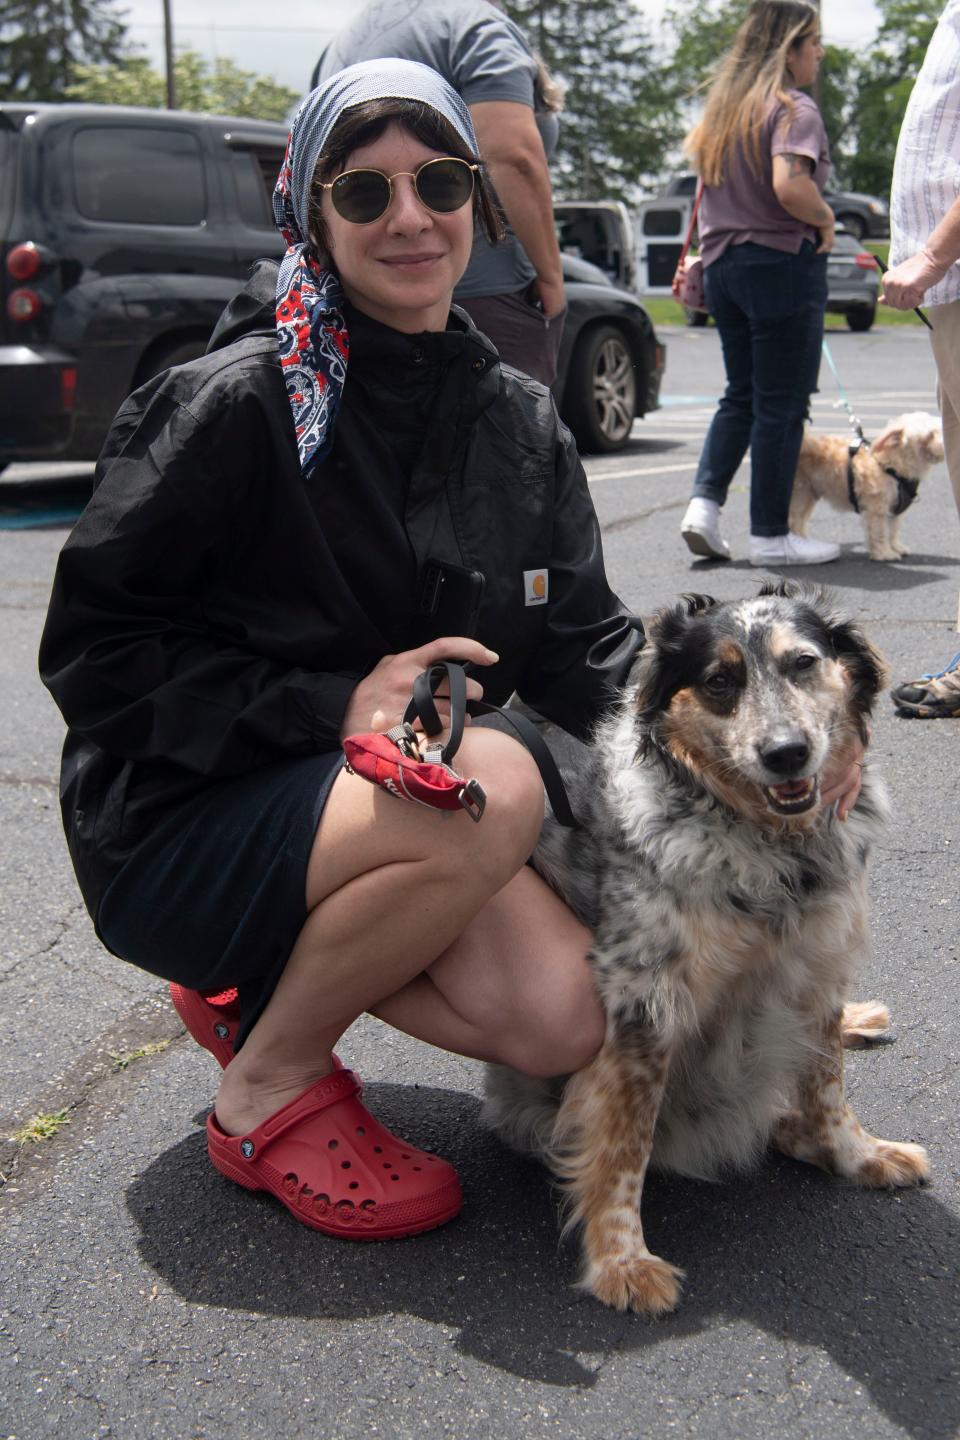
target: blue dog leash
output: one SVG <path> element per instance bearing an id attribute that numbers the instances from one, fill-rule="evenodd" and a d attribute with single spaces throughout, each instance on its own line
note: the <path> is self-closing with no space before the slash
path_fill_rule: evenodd
<path id="1" fill-rule="evenodd" d="M 822 342 L 822 351 L 833 373 L 841 399 L 841 403 L 847 412 L 849 422 L 858 442 L 854 449 L 859 449 L 866 441 L 862 425 L 858 417 L 854 414 L 841 380 L 826 338 Z"/>

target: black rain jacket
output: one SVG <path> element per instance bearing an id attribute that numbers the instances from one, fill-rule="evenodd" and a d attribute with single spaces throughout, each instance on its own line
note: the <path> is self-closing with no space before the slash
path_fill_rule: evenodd
<path id="1" fill-rule="evenodd" d="M 475 634 L 502 657 L 481 676 L 486 699 L 502 704 L 512 692 L 576 735 L 586 732 L 643 641 L 605 579 L 598 525 L 577 452 L 546 388 L 500 363 L 492 344 L 456 309 L 444 334 L 403 335 L 360 316 L 332 453 L 303 477 L 273 329 L 276 265 L 264 261 L 223 315 L 205 357 L 159 376 L 127 399 L 116 418 L 97 466 L 94 493 L 59 558 L 40 654 L 40 672 L 68 724 L 61 779 L 61 805 L 68 842 L 82 892 L 95 920 L 103 889 L 148 827 L 201 787 L 280 759 L 338 749 L 341 722 L 351 691 L 383 656 L 457 630 L 448 615 L 440 630 L 419 608 L 425 567 L 435 559 L 482 572 L 486 580 Z M 529 605 L 526 574 L 548 571 L 547 603 Z"/>

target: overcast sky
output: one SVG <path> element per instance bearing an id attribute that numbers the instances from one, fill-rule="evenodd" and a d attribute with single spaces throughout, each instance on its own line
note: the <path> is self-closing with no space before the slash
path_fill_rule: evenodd
<path id="1" fill-rule="evenodd" d="M 208 59 L 230 58 L 244 69 L 270 76 L 293 90 L 305 90 L 317 57 L 334 32 L 362 7 L 358 0 L 282 0 L 281 4 L 268 5 L 262 0 L 171 0 L 175 46 L 195 49 Z M 822 0 L 821 8 L 825 38 L 852 48 L 868 43 L 876 31 L 878 19 L 873 0 Z M 142 45 L 160 69 L 163 65 L 163 0 L 120 0 L 119 9 L 125 10 L 130 39 Z M 665 0 L 633 0 L 640 12 L 657 21 L 665 7 Z M 276 16 L 276 24 L 270 25 L 270 15 Z"/>

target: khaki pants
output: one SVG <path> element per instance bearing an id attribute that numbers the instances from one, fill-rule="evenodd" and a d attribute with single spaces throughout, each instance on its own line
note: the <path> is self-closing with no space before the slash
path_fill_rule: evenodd
<path id="1" fill-rule="evenodd" d="M 958 510 L 960 512 L 960 300 L 932 307 L 929 316 L 933 329 L 930 337 L 938 375 L 938 401 L 941 411 L 946 464 Z"/>

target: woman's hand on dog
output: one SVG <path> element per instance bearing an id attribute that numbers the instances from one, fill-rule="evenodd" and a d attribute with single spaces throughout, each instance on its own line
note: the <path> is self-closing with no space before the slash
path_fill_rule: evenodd
<path id="1" fill-rule="evenodd" d="M 384 731 L 399 723 L 410 699 L 415 677 L 437 662 L 454 660 L 484 666 L 495 664 L 500 657 L 476 640 L 463 637 L 441 637 L 413 650 L 385 656 L 353 691 L 341 724 L 341 739 L 349 735 Z M 444 689 L 434 697 L 438 713 L 446 725 L 450 720 L 449 697 Z M 466 682 L 467 700 L 482 700 L 483 686 L 468 675 Z"/>
<path id="2" fill-rule="evenodd" d="M 855 804 L 860 793 L 862 778 L 862 769 L 866 754 L 866 748 L 858 737 L 854 742 L 850 753 L 844 757 L 840 765 L 836 770 L 828 769 L 824 774 L 822 793 L 822 805 L 827 806 L 835 803 L 837 819 L 841 821 L 845 821 Z"/>

